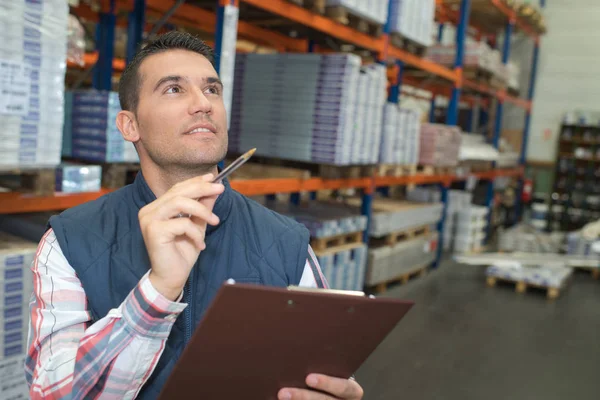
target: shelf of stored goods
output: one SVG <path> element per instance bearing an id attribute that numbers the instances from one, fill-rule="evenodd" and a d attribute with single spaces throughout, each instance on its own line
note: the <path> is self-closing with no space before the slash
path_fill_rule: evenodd
<path id="1" fill-rule="evenodd" d="M 105 0 L 98 21 L 99 37 L 104 38 L 97 43 L 99 55 L 94 86 L 99 89 L 107 89 L 112 72 L 113 45 L 117 6 L 128 11 L 130 20 L 128 50 L 135 49 L 148 25 L 141 23 L 147 15 L 165 15 L 158 23 L 168 22 L 199 29 L 214 34 L 217 60 L 221 57 L 223 39 L 226 34 L 258 43 L 271 46 L 278 51 L 305 52 L 316 49 L 314 38 L 319 34 L 370 52 L 378 62 L 395 61 L 400 68 L 398 84 L 391 89 L 391 102 L 397 101 L 397 94 L 403 81 L 402 70 L 405 65 L 435 75 L 447 89 L 450 100 L 447 115 L 447 124 L 457 125 L 459 103 L 464 89 L 470 87 L 497 97 L 509 99 L 504 93 L 463 80 L 462 71 L 464 48 L 470 12 L 471 0 L 459 0 L 456 59 L 453 68 L 447 68 L 389 44 L 387 24 L 382 36 L 371 36 L 284 0 L 227 0 L 195 1 L 194 5 L 172 0 Z M 327 180 L 316 178 L 301 180 L 261 180 L 232 182 L 233 187 L 246 195 L 256 195 L 286 192 L 291 193 L 351 187 L 364 189 L 362 212 L 370 218 L 373 187 L 402 184 L 439 184 L 442 191 L 442 201 L 446 204 L 448 184 L 456 180 L 464 180 L 466 177 L 446 176 L 415 175 L 410 177 L 389 178 L 377 177 L 348 180 Z M 100 196 L 105 191 L 97 193 L 32 199 L 24 195 L 0 195 L 0 212 L 23 212 L 35 209 L 61 209 Z M 253 15 L 271 16 L 289 21 L 303 28 L 300 33 L 308 31 L 311 35 L 297 35 L 292 37 L 277 30 L 278 23 L 268 28 L 261 26 L 260 21 L 246 19 L 246 10 Z M 477 176 L 481 179 L 493 179 L 497 176 L 522 176 L 522 169 L 508 170 L 495 170 Z M 512 33 L 512 28 L 516 22 L 515 15 L 509 14 L 506 33 Z M 497 146 L 499 126 L 497 117 L 494 141 Z M 530 109 L 530 104 L 510 99 L 516 104 Z M 525 134 L 521 160 L 524 161 L 527 138 Z M 225 26 L 237 27 L 235 32 L 225 32 Z M 533 92 L 533 78 L 527 102 L 530 102 Z M 490 1 L 491 6 L 503 12 L 496 2 Z M 537 44 L 534 59 L 533 77 L 537 60 Z M 443 218 L 438 227 L 443 235 Z M 239 13 L 240 5 L 245 10 L 243 14 Z M 506 58 L 509 49 L 505 48 Z M 528 132 L 528 119 L 525 131 Z M 231 19 L 225 24 L 226 17 Z"/>
<path id="2" fill-rule="evenodd" d="M 299 179 L 295 178 L 275 179 L 235 180 L 230 182 L 232 188 L 247 196 L 254 196 L 281 193 L 312 192 L 322 190 L 330 190 L 350 188 L 364 189 L 367 193 L 371 193 L 374 188 L 396 185 L 427 184 L 439 184 L 447 187 L 453 182 L 466 180 L 470 175 L 482 180 L 491 180 L 500 176 L 522 176 L 523 169 L 519 167 L 511 169 L 499 169 L 486 172 L 472 173 L 467 176 L 418 174 L 409 176 L 391 177 L 371 177 L 347 179 L 327 179 L 317 178 Z M 6 193 L 0 193 L 0 214 L 22 213 L 61 210 L 76 206 L 83 203 L 94 200 L 112 191 L 106 188 L 98 192 L 82 193 L 57 193 L 52 196 L 36 196 L 32 194 L 10 192 Z"/>

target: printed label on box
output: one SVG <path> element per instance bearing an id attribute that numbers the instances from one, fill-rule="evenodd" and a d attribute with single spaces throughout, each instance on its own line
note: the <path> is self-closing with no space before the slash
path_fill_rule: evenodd
<path id="1" fill-rule="evenodd" d="M 29 110 L 29 102 L 31 82 L 29 68 L 22 63 L 5 60 L 0 60 L 0 114 L 15 115 L 24 116 L 28 114 Z"/>

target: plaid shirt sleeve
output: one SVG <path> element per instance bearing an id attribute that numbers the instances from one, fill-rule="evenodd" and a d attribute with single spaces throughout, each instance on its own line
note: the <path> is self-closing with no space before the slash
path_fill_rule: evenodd
<path id="1" fill-rule="evenodd" d="M 169 301 L 154 289 L 146 274 L 119 307 L 111 310 L 105 317 L 92 324 L 85 293 L 80 281 L 64 256 L 53 232 L 49 230 L 40 242 L 32 267 L 34 283 L 34 292 L 31 300 L 28 347 L 25 371 L 31 399 L 76 399 L 101 397 L 105 399 L 131 399 L 135 397 L 156 366 L 175 320 L 187 305 L 183 303 Z"/>
<path id="2" fill-rule="evenodd" d="M 300 287 L 315 288 L 323 288 L 328 289 L 329 287 L 328 283 L 324 275 L 321 270 L 317 257 L 309 244 L 308 251 L 308 256 L 305 265 L 303 273 L 299 285 Z"/>

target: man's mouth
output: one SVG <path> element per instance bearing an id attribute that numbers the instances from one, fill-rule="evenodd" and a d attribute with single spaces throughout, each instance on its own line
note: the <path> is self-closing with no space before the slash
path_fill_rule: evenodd
<path id="1" fill-rule="evenodd" d="M 207 124 L 201 124 L 203 125 L 198 125 L 194 127 L 190 130 L 185 133 L 186 134 L 208 133 L 216 133 L 216 129 L 212 126 Z"/>

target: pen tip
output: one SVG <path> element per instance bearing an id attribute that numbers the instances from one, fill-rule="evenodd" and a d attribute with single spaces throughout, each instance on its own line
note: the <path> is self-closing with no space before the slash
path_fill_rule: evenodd
<path id="1" fill-rule="evenodd" d="M 248 156 L 252 156 L 256 150 L 256 148 L 254 148 L 250 150 L 246 153 L 247 155 Z"/>

